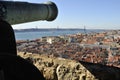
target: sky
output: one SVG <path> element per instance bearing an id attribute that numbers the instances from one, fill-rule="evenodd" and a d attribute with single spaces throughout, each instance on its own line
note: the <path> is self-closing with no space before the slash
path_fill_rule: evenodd
<path id="1" fill-rule="evenodd" d="M 50 0 L 52 1 L 57 5 L 58 9 L 58 14 L 57 18 L 53 21 L 50 22 L 46 21 L 38 21 L 26 23 L 22 24 L 12 25 L 14 29 L 18 29 L 33 28 L 55 28 L 59 27 L 60 28 L 78 28 L 83 29 L 84 27 L 84 26 L 89 29 L 120 29 L 120 0 Z M 34 3 L 42 3 L 47 1 L 49 0 L 13 0 L 16 1 L 22 1 Z"/>

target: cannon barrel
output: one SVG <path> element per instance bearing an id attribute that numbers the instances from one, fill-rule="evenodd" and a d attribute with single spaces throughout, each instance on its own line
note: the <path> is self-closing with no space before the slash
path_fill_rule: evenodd
<path id="1" fill-rule="evenodd" d="M 52 21 L 52 20 L 56 19 L 56 18 L 58 14 L 58 10 L 56 4 L 50 1 L 49 1 L 45 3 L 39 3 L 41 4 L 35 3 L 24 2 L 12 1 L 0 1 L 0 19 L 2 19 L 10 23 L 11 24 L 17 24 L 22 23 L 35 21 L 42 20 Z"/>

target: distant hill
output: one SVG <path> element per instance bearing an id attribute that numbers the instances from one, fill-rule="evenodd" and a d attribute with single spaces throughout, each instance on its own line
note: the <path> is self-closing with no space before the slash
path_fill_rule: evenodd
<path id="1" fill-rule="evenodd" d="M 40 31 L 61 31 L 65 30 L 63 31 L 68 30 L 70 31 L 71 29 L 72 31 L 75 30 L 85 30 L 83 29 L 76 29 L 78 28 L 72 29 L 71 28 L 65 29 L 61 29 L 63 28 L 58 29 L 54 28 L 50 28 L 44 29 L 45 28 L 41 29 L 35 28 L 32 28 L 28 29 L 14 29 L 15 32 L 27 32 Z"/>

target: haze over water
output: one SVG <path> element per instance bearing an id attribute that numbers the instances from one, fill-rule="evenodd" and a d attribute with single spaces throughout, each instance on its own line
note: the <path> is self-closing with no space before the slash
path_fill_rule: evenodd
<path id="1" fill-rule="evenodd" d="M 63 30 L 64 29 L 60 30 L 51 30 L 37 31 L 15 31 L 15 34 L 16 40 L 31 40 L 43 37 L 50 36 L 56 36 L 63 35 L 74 34 L 81 33 L 85 33 L 83 29 L 77 29 L 71 30 L 67 29 Z M 105 30 L 89 30 L 91 29 L 87 30 L 87 33 L 94 32 L 100 32 Z"/>

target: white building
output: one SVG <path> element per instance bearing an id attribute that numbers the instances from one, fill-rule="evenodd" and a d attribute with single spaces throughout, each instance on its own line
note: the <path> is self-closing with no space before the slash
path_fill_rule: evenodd
<path id="1" fill-rule="evenodd" d="M 47 37 L 47 41 L 45 41 L 51 44 L 54 42 L 59 42 L 60 41 L 60 37 L 56 36 L 49 36 L 51 37 Z"/>

